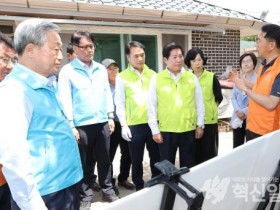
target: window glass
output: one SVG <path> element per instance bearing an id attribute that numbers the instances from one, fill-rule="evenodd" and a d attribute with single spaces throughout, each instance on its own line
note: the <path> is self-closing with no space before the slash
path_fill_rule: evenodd
<path id="1" fill-rule="evenodd" d="M 125 59 L 125 64 L 123 65 L 121 64 L 122 58 L 121 60 L 122 57 L 121 53 L 125 51 L 124 50 L 120 48 L 124 48 L 125 47 L 120 45 L 122 44 L 120 43 L 126 43 L 133 40 L 134 41 L 138 41 L 145 45 L 146 60 L 146 64 L 152 69 L 156 71 L 157 71 L 157 41 L 156 36 L 136 35 L 123 35 L 123 36 L 111 34 L 94 34 L 94 36 L 95 42 L 97 46 L 95 51 L 94 60 L 100 63 L 103 59 L 107 58 L 111 58 L 115 60 L 119 65 L 120 67 L 123 66 L 127 66 L 127 61 L 125 55 L 122 55 Z M 124 40 L 121 42 L 121 37 Z"/>
<path id="2" fill-rule="evenodd" d="M 120 35 L 116 34 L 94 34 L 94 36 L 96 47 L 94 58 L 94 60 L 101 63 L 103 59 L 108 58 L 114 59 L 119 65 L 120 66 L 121 66 L 121 62 Z"/>

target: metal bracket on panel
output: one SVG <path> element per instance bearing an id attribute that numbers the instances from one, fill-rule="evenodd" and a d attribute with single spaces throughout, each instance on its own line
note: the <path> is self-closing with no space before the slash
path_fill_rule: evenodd
<path id="1" fill-rule="evenodd" d="M 161 174 L 153 178 L 146 183 L 144 187 L 150 187 L 159 184 L 164 184 L 164 190 L 160 210 L 169 210 L 173 209 L 174 204 L 176 195 L 177 194 L 181 197 L 187 202 L 188 206 L 187 210 L 201 210 L 204 199 L 204 195 L 184 180 L 182 179 L 181 175 L 185 174 L 185 173 L 189 172 L 189 168 L 185 167 L 178 169 L 172 164 L 168 160 L 164 160 L 155 164 L 156 168 L 161 171 Z M 188 194 L 183 188 L 179 187 L 179 183 L 192 195 L 188 195 Z"/>

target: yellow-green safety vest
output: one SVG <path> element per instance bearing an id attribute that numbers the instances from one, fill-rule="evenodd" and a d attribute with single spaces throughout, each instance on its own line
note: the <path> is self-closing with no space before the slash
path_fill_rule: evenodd
<path id="1" fill-rule="evenodd" d="M 213 92 L 213 85 L 214 73 L 210 72 L 205 69 L 199 78 L 198 77 L 199 81 L 202 91 L 203 95 L 203 99 L 205 110 L 205 119 L 204 124 L 214 124 L 218 122 L 218 108 L 217 104 L 215 100 L 215 96 Z"/>
<path id="2" fill-rule="evenodd" d="M 136 125 L 141 124 L 148 123 L 147 104 L 147 98 L 149 86 L 151 79 L 156 73 L 152 70 L 146 65 L 144 65 L 143 71 L 141 77 L 136 73 L 130 69 L 130 64 L 127 69 L 124 70 L 119 74 L 123 81 L 125 86 L 125 101 L 126 117 L 126 121 L 128 125 Z"/>
<path id="3" fill-rule="evenodd" d="M 169 132 L 180 133 L 190 131 L 196 129 L 197 116 L 195 98 L 195 85 L 194 76 L 191 72 L 183 71 L 181 78 L 176 83 L 170 75 L 167 69 L 166 69 L 158 73 L 156 80 L 157 106 L 157 111 L 159 126 L 160 131 L 165 132 Z"/>

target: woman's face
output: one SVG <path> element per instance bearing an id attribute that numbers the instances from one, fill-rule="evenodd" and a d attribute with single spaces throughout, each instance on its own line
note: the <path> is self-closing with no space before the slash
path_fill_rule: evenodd
<path id="1" fill-rule="evenodd" d="M 191 67 L 191 69 L 195 72 L 199 72 L 203 70 L 203 59 L 202 59 L 200 54 L 197 54 L 195 58 L 195 59 L 190 61 Z"/>
<path id="2" fill-rule="evenodd" d="M 255 67 L 254 66 L 252 58 L 249 56 L 245 56 L 242 61 L 241 64 L 241 68 L 244 73 L 248 73 L 254 70 Z"/>

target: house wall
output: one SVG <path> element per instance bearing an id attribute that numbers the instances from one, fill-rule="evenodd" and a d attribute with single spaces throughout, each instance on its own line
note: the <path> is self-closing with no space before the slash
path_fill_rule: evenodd
<path id="1" fill-rule="evenodd" d="M 154 57 L 157 61 L 157 68 L 154 68 L 159 71 L 164 68 L 161 52 L 163 47 L 167 41 L 178 41 L 175 37 L 183 37 L 184 42 L 182 43 L 185 53 L 192 47 L 200 47 L 208 58 L 208 65 L 206 66 L 209 70 L 214 72 L 218 75 L 220 75 L 225 71 L 227 66 L 230 65 L 239 68 L 238 64 L 240 53 L 240 30 L 226 30 L 224 34 L 213 32 L 204 31 L 186 30 L 171 30 L 156 28 L 120 27 L 100 26 L 91 25 L 59 24 L 62 29 L 63 29 L 61 35 L 63 43 L 63 54 L 65 57 L 63 64 L 67 63 L 66 54 L 66 46 L 70 41 L 70 37 L 73 32 L 78 29 L 84 29 L 97 34 L 118 34 L 123 35 L 123 34 L 146 35 L 153 35 L 157 37 L 157 47 L 156 51 L 159 52 Z M 123 70 L 125 66 L 125 57 L 123 54 L 120 64 Z M 0 24 L 0 29 L 3 29 L 4 25 Z M 123 41 L 121 48 L 123 48 Z"/>
<path id="2" fill-rule="evenodd" d="M 163 62 L 162 55 L 162 49 L 164 45 L 168 42 L 175 41 L 182 45 L 185 52 L 191 47 L 191 30 L 172 29 L 152 28 L 128 27 L 102 26 L 90 25 L 62 24 L 58 24 L 62 29 L 62 33 L 60 34 L 62 38 L 63 44 L 63 52 L 65 56 L 66 54 L 66 47 L 70 40 L 71 34 L 78 29 L 81 30 L 86 30 L 94 34 L 95 36 L 99 34 L 99 35 L 103 34 L 108 35 L 120 35 L 120 49 L 122 50 L 115 52 L 120 54 L 121 59 L 119 62 L 121 69 L 126 68 L 126 57 L 124 54 L 124 44 L 128 41 L 132 40 L 134 36 L 156 36 L 156 49 L 153 50 L 157 52 L 153 57 L 156 61 L 158 67 L 154 68 L 157 71 L 161 71 L 165 66 Z M 96 61 L 101 62 L 98 58 L 98 51 L 97 49 L 95 57 Z M 66 56 L 63 63 L 63 64 L 67 63 Z M 149 51 L 146 45 L 146 51 Z M 110 43 L 108 40 L 108 44 Z M 111 57 L 115 59 L 117 58 Z"/>
<path id="3" fill-rule="evenodd" d="M 221 75 L 226 69 L 226 67 L 230 65 L 239 69 L 240 45 L 240 31 L 236 30 L 226 30 L 225 34 L 218 34 L 213 32 L 201 31 L 192 31 L 192 47 L 198 47 L 202 49 L 205 55 L 208 59 L 206 68 L 214 72 L 218 75 Z"/>

